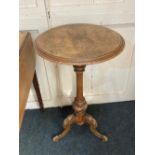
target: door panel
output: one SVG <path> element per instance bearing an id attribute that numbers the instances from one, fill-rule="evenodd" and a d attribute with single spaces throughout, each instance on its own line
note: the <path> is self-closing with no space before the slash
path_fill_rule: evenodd
<path id="1" fill-rule="evenodd" d="M 46 7 L 44 1 L 42 0 L 19 0 L 19 20 L 20 20 L 19 24 L 20 30 L 36 30 L 43 31 L 47 29 L 48 27 L 46 11 Z"/>
<path id="2" fill-rule="evenodd" d="M 134 21 L 134 0 L 84 0 L 86 1 L 80 0 L 49 0 L 50 9 L 51 15 L 51 20 L 49 20 L 51 26 L 52 25 L 53 26 L 58 25 L 72 23 L 92 23 L 96 24 L 97 23 L 106 25 L 113 24 L 133 23 Z"/>

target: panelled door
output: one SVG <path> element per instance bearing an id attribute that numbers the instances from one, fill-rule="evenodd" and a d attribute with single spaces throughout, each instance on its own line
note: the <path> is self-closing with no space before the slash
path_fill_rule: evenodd
<path id="1" fill-rule="evenodd" d="M 92 65 L 88 65 L 84 74 L 84 94 L 89 104 L 90 103 L 102 103 L 132 100 L 134 99 L 134 0 L 66 0 L 48 0 L 44 1 L 40 0 L 27 0 L 27 2 L 21 0 L 20 7 L 21 16 L 20 19 L 20 28 L 24 30 L 29 30 L 34 38 L 41 32 L 46 30 L 49 28 L 64 24 L 75 23 L 90 23 L 104 25 L 120 33 L 124 37 L 126 45 L 124 51 L 117 57 L 109 61 L 100 64 Z M 71 104 L 74 98 L 75 94 L 75 75 L 72 66 L 55 64 L 42 59 L 38 57 L 37 67 L 37 71 L 44 103 L 45 107 L 60 106 Z M 28 108 L 32 108 L 37 107 L 36 98 L 35 93 L 32 86 L 32 89 L 29 98 Z"/>

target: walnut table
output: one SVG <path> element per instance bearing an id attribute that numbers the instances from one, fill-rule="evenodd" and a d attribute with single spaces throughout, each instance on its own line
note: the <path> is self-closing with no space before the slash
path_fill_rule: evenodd
<path id="1" fill-rule="evenodd" d="M 65 25 L 50 29 L 39 36 L 38 37 L 35 42 L 35 46 L 39 55 L 47 60 L 65 64 L 73 65 L 74 70 L 76 73 L 76 86 L 77 84 L 76 96 L 73 105 L 74 113 L 66 117 L 63 124 L 64 131 L 60 134 L 54 137 L 52 140 L 56 142 L 63 138 L 69 131 L 73 123 L 80 125 L 86 123 L 90 125 L 90 129 L 92 133 L 103 141 L 107 141 L 109 139 L 104 135 L 103 135 L 96 130 L 97 126 L 96 120 L 91 115 L 86 113 L 87 106 L 88 106 L 84 96 L 83 95 L 83 73 L 85 70 L 86 65 L 104 62 L 116 56 L 123 50 L 125 43 L 123 38 L 116 32 L 105 27 L 97 25 L 89 24 L 71 24 L 69 25 Z"/>

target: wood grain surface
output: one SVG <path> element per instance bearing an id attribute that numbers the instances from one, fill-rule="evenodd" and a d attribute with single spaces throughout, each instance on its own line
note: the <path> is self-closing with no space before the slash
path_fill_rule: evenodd
<path id="1" fill-rule="evenodd" d="M 114 31 L 103 26 L 90 24 L 71 24 L 69 25 L 65 25 L 53 28 L 43 33 L 37 38 L 35 42 L 35 46 L 40 56 L 50 61 L 55 61 L 55 62 L 68 64 L 75 65 L 82 65 L 102 62 L 110 59 L 116 56 L 123 50 L 124 46 L 124 40 L 121 36 L 121 35 Z"/>

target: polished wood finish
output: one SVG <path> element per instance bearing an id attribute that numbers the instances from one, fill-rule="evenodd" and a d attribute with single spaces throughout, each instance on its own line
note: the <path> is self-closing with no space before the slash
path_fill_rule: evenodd
<path id="1" fill-rule="evenodd" d="M 66 25 L 57 27 L 49 30 L 40 35 L 36 40 L 35 45 L 38 51 L 38 54 L 42 57 L 49 60 L 50 61 L 55 61 L 55 62 L 68 64 L 75 65 L 83 65 L 102 62 L 110 59 L 114 57 L 119 54 L 122 50 L 124 46 L 124 41 L 122 37 L 116 32 L 112 30 L 105 27 L 99 25 L 85 24 L 73 24 L 69 25 Z"/>
<path id="2" fill-rule="evenodd" d="M 40 107 L 43 108 L 43 105 L 40 93 L 39 86 L 35 72 L 35 63 L 36 63 L 34 50 L 33 47 L 31 35 L 27 32 L 20 32 L 19 35 L 19 127 L 21 127 L 22 122 L 24 114 L 26 104 L 30 89 L 32 81 L 33 81 L 37 96 L 38 96 L 39 104 L 40 102 Z"/>
<path id="3" fill-rule="evenodd" d="M 63 138 L 69 131 L 71 127 L 71 125 L 75 123 L 79 125 L 83 125 L 85 123 L 89 124 L 92 133 L 103 141 L 107 141 L 109 139 L 104 135 L 103 135 L 96 130 L 97 126 L 96 120 L 90 115 L 86 113 L 86 108 L 87 110 L 88 105 L 83 94 L 83 73 L 85 70 L 86 65 L 96 63 L 103 62 L 108 60 L 116 56 L 123 50 L 125 43 L 123 38 L 116 32 L 105 27 L 97 25 L 87 24 L 73 24 L 69 25 L 65 25 L 54 28 L 47 31 L 42 34 L 37 38 L 35 42 L 35 46 L 39 55 L 47 60 L 56 62 L 60 63 L 69 64 L 73 65 L 76 76 L 76 96 L 73 105 L 74 113 L 69 115 L 64 119 L 63 126 L 64 129 L 62 133 L 53 137 L 53 141 L 56 142 Z"/>
<path id="4" fill-rule="evenodd" d="M 86 113 L 86 110 L 88 106 L 86 101 L 83 95 L 83 73 L 85 69 L 85 65 L 83 66 L 74 66 L 74 71 L 76 72 L 77 86 L 77 90 L 76 92 L 77 94 L 74 101 L 73 105 L 74 113 L 66 117 L 66 118 L 63 123 L 63 125 L 64 131 L 60 134 L 53 137 L 53 141 L 56 142 L 57 142 L 65 136 L 69 131 L 71 127 L 71 125 L 75 123 L 79 125 L 83 125 L 85 123 L 89 124 L 90 128 L 90 130 L 92 133 L 103 141 L 107 141 L 108 140 L 107 136 L 103 135 L 96 130 L 97 126 L 97 123 L 95 119 L 90 115 Z"/>

